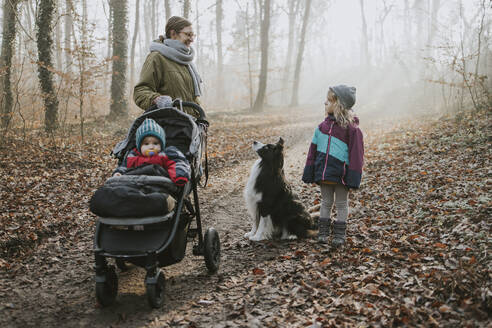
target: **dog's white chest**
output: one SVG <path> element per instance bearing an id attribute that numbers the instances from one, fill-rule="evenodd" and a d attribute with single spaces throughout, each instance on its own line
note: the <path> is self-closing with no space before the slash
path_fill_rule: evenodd
<path id="1" fill-rule="evenodd" d="M 248 211 L 252 217 L 256 217 L 256 203 L 261 200 L 261 193 L 255 192 L 255 184 L 261 169 L 260 166 L 261 159 L 258 159 L 253 165 L 246 185 L 244 191 L 244 196 L 246 204 Z"/>

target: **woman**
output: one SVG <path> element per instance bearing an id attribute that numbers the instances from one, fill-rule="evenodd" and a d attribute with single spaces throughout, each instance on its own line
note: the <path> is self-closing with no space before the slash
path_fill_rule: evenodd
<path id="1" fill-rule="evenodd" d="M 184 101 L 199 103 L 199 97 L 201 93 L 200 85 L 201 79 L 193 62 L 195 53 L 191 45 L 194 40 L 195 34 L 193 33 L 192 24 L 187 20 L 181 17 L 173 16 L 168 21 L 165 28 L 166 38 L 160 35 L 159 40 L 153 41 L 150 47 L 150 53 L 147 57 L 140 74 L 140 82 L 134 87 L 134 100 L 137 105 L 144 110 L 148 109 L 151 105 L 155 104 L 160 108 L 169 106 L 172 99 L 180 98 Z M 198 112 L 192 108 L 184 108 L 184 111 L 193 116 L 198 117 Z"/>

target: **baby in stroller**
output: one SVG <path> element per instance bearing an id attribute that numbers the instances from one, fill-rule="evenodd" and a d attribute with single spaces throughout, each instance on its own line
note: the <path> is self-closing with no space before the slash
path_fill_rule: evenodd
<path id="1" fill-rule="evenodd" d="M 145 283 L 149 304 L 153 307 L 160 307 L 164 303 L 165 273 L 159 268 L 180 262 L 185 255 L 187 241 L 195 241 L 192 254 L 203 256 L 209 273 L 214 273 L 218 270 L 220 261 L 220 242 L 218 232 L 211 226 L 203 232 L 199 203 L 197 186 L 202 173 L 202 157 L 206 142 L 207 122 L 202 108 L 194 103 L 178 102 L 179 107 L 173 102 L 173 107 L 149 109 L 134 121 L 125 139 L 116 145 L 112 153 L 119 161 L 119 165 L 114 174 L 93 195 L 90 206 L 91 211 L 98 216 L 96 225 L 94 242 L 96 298 L 103 307 L 112 304 L 116 298 L 118 287 L 117 271 L 107 258 L 115 258 L 116 265 L 122 269 L 127 262 L 146 269 Z M 182 111 L 182 106 L 195 107 L 200 113 L 200 118 L 195 118 Z"/>
<path id="2" fill-rule="evenodd" d="M 165 174 L 177 185 L 182 187 L 187 183 L 190 177 L 190 167 L 184 155 L 176 147 L 172 146 L 165 148 L 165 132 L 163 128 L 158 125 L 156 121 L 147 117 L 137 130 L 135 135 L 136 139 L 136 146 L 116 169 L 112 176 L 120 176 L 128 172 L 129 169 L 142 167 L 142 166 L 155 164 L 166 169 Z"/>

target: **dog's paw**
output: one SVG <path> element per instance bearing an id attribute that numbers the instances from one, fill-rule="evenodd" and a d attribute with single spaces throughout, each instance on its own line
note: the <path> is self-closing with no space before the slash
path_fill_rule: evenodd
<path id="1" fill-rule="evenodd" d="M 253 241 L 262 241 L 267 239 L 269 239 L 262 235 L 255 235 L 248 238 L 250 239 L 248 240 Z"/>
<path id="2" fill-rule="evenodd" d="M 250 231 L 250 232 L 244 234 L 244 238 L 249 238 L 254 235 L 254 232 Z"/>
<path id="3" fill-rule="evenodd" d="M 283 236 L 280 238 L 283 240 L 296 240 L 297 238 L 297 236 L 292 234 L 293 235 L 289 235 Z"/>

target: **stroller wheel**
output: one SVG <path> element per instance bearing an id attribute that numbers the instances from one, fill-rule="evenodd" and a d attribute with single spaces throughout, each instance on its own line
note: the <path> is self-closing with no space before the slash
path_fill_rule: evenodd
<path id="1" fill-rule="evenodd" d="M 220 263 L 220 241 L 218 232 L 213 228 L 208 228 L 205 234 L 204 239 L 204 251 L 205 263 L 208 270 L 211 274 L 215 273 L 218 271 Z"/>
<path id="2" fill-rule="evenodd" d="M 105 275 L 105 282 L 96 282 L 96 297 L 99 303 L 103 306 L 107 306 L 111 305 L 114 301 L 116 297 L 118 289 L 118 283 L 117 276 L 115 270 L 113 266 L 108 266 Z"/>
<path id="3" fill-rule="evenodd" d="M 165 284 L 165 280 L 164 273 L 160 270 L 159 270 L 156 277 L 151 278 L 147 276 L 146 282 L 146 286 L 147 298 L 150 306 L 154 308 L 161 308 L 164 302 Z"/>

